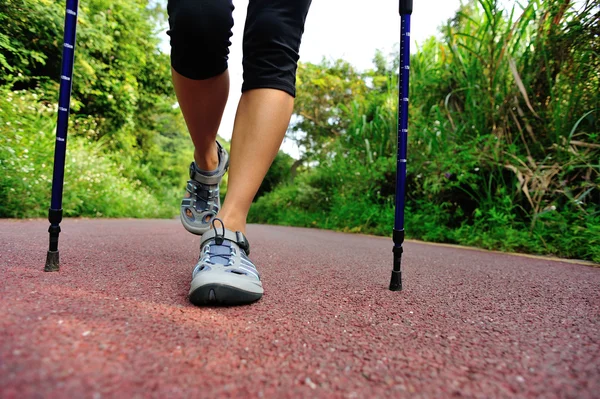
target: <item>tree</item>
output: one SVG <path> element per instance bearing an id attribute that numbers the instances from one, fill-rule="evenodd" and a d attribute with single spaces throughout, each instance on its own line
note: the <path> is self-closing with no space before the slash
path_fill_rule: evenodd
<path id="1" fill-rule="evenodd" d="M 339 105 L 347 105 L 362 98 L 367 90 L 367 86 L 361 75 L 348 63 L 342 60 L 338 60 L 332 63 L 324 60 L 321 64 L 301 63 L 298 68 L 297 91 L 297 97 L 295 103 L 293 122 L 289 131 L 290 136 L 304 152 L 301 160 L 317 160 L 329 152 L 333 142 L 346 131 L 348 124 L 347 120 L 343 117 Z"/>

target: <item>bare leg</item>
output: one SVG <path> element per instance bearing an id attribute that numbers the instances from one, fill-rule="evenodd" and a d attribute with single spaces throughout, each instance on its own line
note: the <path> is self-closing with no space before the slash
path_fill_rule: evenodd
<path id="1" fill-rule="evenodd" d="M 217 168 L 218 164 L 217 146 L 215 140 L 229 93 L 229 76 L 227 71 L 215 77 L 204 80 L 194 80 L 186 78 L 172 69 L 172 74 L 175 91 L 189 132 L 195 147 L 194 157 L 198 167 L 204 170 L 211 171 Z"/>
<path id="2" fill-rule="evenodd" d="M 259 188 L 280 147 L 289 123 L 293 109 L 294 99 L 291 95 L 283 91 L 274 89 L 253 89 L 243 93 L 238 106 L 234 126 L 231 147 L 228 189 L 223 206 L 219 212 L 218 217 L 222 219 L 227 229 L 245 233 L 247 216 L 253 199 Z"/>

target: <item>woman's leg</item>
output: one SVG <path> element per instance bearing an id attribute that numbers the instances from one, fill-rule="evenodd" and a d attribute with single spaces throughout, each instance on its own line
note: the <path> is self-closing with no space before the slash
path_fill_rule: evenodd
<path id="1" fill-rule="evenodd" d="M 304 29 L 305 20 L 311 0 L 250 0 L 244 34 L 243 50 L 244 78 L 243 93 L 238 106 L 233 132 L 227 195 L 222 208 L 218 215 L 229 230 L 245 232 L 246 220 L 252 201 L 279 149 L 288 126 L 293 109 L 295 90 L 295 80 L 300 42 Z"/>
<path id="2" fill-rule="evenodd" d="M 283 91 L 271 89 L 254 89 L 244 93 L 240 100 L 235 121 L 231 146 L 230 163 L 227 194 L 223 206 L 218 215 L 228 229 L 245 233 L 247 216 L 254 197 L 279 149 L 287 129 L 293 108 L 294 98 L 289 94 Z"/>
<path id="3" fill-rule="evenodd" d="M 227 100 L 229 89 L 229 76 L 227 70 L 227 65 L 233 19 L 232 17 L 233 7 L 231 0 L 169 0 L 168 7 L 170 29 L 168 33 L 171 37 L 171 59 L 173 82 L 181 110 L 194 145 L 194 162 L 190 166 L 190 178 L 186 186 L 186 192 L 181 202 L 180 213 L 181 222 L 186 229 L 194 234 L 201 235 L 210 229 L 211 219 L 218 213 L 220 206 L 219 184 L 228 167 L 228 154 L 215 140 Z"/>
<path id="4" fill-rule="evenodd" d="M 193 143 L 195 148 L 194 159 L 200 169 L 208 171 L 215 170 L 219 163 L 217 152 L 216 137 L 227 100 L 229 91 L 229 76 L 227 70 L 215 77 L 204 80 L 193 80 L 185 77 L 172 69 L 173 82 L 180 107 Z"/>
<path id="5" fill-rule="evenodd" d="M 212 221 L 212 228 L 202 233 L 200 257 L 193 271 L 189 297 L 191 302 L 198 305 L 216 303 L 233 305 L 254 302 L 263 296 L 263 288 L 257 268 L 249 258 L 250 248 L 244 235 L 247 215 L 252 201 L 280 146 L 291 116 L 295 91 L 295 76 L 299 45 L 310 0 L 250 0 L 244 36 L 244 78 L 243 93 L 236 116 L 231 147 L 231 162 L 227 197 L 223 206 L 218 213 L 224 226 L 219 226 L 216 220 Z M 195 90 L 207 90 L 206 86 L 198 85 L 188 91 L 188 82 L 175 76 L 175 85 L 181 84 L 178 93 L 186 104 L 182 108 L 192 135 L 195 128 L 199 129 L 197 146 L 206 145 L 205 138 L 216 119 L 208 121 L 196 113 L 200 107 L 217 107 Z M 183 75 L 177 65 L 173 62 L 174 69 Z M 187 0 L 178 0 L 196 6 L 198 2 L 191 3 Z M 182 209 L 189 205 L 184 198 Z M 197 151 L 197 158 L 204 157 Z M 187 220 L 182 212 L 182 221 Z"/>
<path id="6" fill-rule="evenodd" d="M 227 70 L 227 63 L 231 36 L 233 4 L 230 0 L 169 0 L 168 7 L 170 29 L 168 33 L 171 38 L 171 58 L 173 82 L 178 101 L 195 148 L 194 158 L 199 168 L 208 171 L 216 169 L 218 165 L 217 146 L 215 140 L 229 92 L 229 76 Z"/>

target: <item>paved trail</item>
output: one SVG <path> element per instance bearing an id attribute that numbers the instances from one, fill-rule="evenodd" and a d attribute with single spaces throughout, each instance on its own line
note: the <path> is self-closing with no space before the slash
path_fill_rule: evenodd
<path id="1" fill-rule="evenodd" d="M 61 225 L 61 273 L 42 273 L 47 247 L 47 221 L 0 221 L 0 398 L 208 397 L 347 398 L 397 397 L 564 397 L 591 398 L 600 396 L 600 269 L 576 264 L 407 242 L 405 246 L 404 267 L 405 291 L 388 292 L 392 256 L 390 239 L 306 229 L 251 225 L 247 233 L 253 249 L 251 256 L 261 271 L 265 288 L 264 299 L 250 306 L 233 308 L 195 308 L 185 299 L 198 249 L 198 238 L 184 231 L 177 220 L 65 220 Z"/>

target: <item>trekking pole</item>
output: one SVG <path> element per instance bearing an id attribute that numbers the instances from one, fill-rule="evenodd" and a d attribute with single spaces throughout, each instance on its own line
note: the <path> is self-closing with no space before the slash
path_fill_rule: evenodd
<path id="1" fill-rule="evenodd" d="M 49 231 L 49 247 L 44 272 L 59 271 L 59 258 L 58 243 L 60 230 L 60 223 L 62 219 L 62 200 L 68 124 L 70 104 L 76 33 L 78 6 L 79 0 L 67 0 L 64 29 L 64 37 L 58 111 L 56 137 L 53 175 L 51 204 L 48 217 L 50 224 Z"/>
<path id="2" fill-rule="evenodd" d="M 389 289 L 392 291 L 402 291 L 401 259 L 403 251 L 403 244 L 405 235 L 404 228 L 404 220 L 407 146 L 408 124 L 409 80 L 410 58 L 410 22 L 413 5 L 413 0 L 399 0 L 399 11 L 401 19 L 400 52 L 400 57 L 398 113 L 398 141 L 397 158 L 395 220 L 393 234 L 393 269 Z"/>

